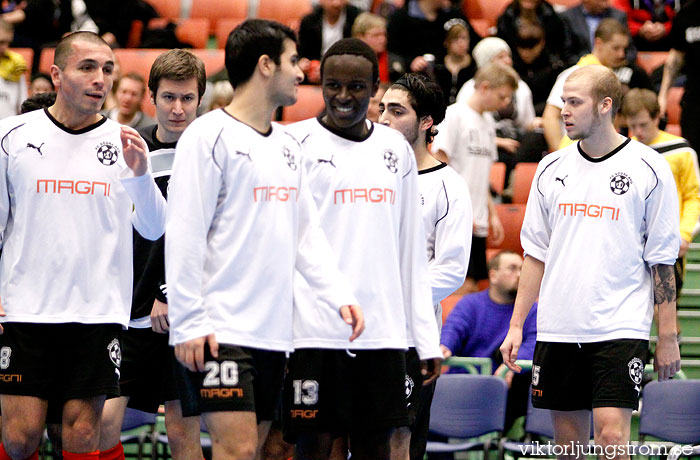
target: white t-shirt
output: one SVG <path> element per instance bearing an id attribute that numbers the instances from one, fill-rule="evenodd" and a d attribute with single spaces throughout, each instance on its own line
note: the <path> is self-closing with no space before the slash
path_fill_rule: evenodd
<path id="1" fill-rule="evenodd" d="M 442 316 L 440 301 L 451 294 L 463 284 L 466 274 L 471 250 L 472 218 L 471 200 L 466 182 L 451 167 L 444 163 L 437 166 L 419 171 L 418 180 L 421 207 L 423 216 L 423 224 L 427 242 L 428 261 L 432 291 L 432 298 L 438 322 L 441 322 Z"/>
<path id="2" fill-rule="evenodd" d="M 21 105 L 27 97 L 27 85 L 25 75 L 21 75 L 19 81 L 15 82 L 10 81 L 0 78 L 0 119 L 2 119 L 19 114 L 20 114 Z"/>
<path id="3" fill-rule="evenodd" d="M 530 88 L 523 80 L 519 80 L 517 89 L 514 94 L 514 100 L 516 111 L 515 125 L 521 130 L 527 131 L 535 117 L 535 112 L 532 93 Z M 474 79 L 469 79 L 462 87 L 458 93 L 456 99 L 456 103 L 466 104 L 468 100 L 475 91 L 475 84 Z"/>
<path id="4" fill-rule="evenodd" d="M 489 227 L 488 212 L 489 177 L 491 165 L 499 158 L 495 141 L 496 131 L 494 120 L 489 113 L 480 114 L 473 110 L 468 104 L 457 103 L 449 106 L 446 113 L 445 120 L 437 127 L 438 133 L 433 142 L 432 147 L 433 151 L 443 150 L 447 156 L 451 167 L 466 181 L 471 198 L 474 224 L 474 235 L 480 237 L 487 237 Z"/>
<path id="5" fill-rule="evenodd" d="M 602 158 L 592 159 L 581 151 L 578 142 L 547 156 L 540 162 L 532 184 L 521 234 L 521 241 L 526 254 L 544 262 L 545 270 L 539 295 L 537 330 L 537 341 L 570 342 L 594 342 L 624 338 L 648 340 L 653 312 L 653 288 L 650 267 L 659 264 L 674 265 L 679 249 L 679 214 L 675 183 L 668 164 L 661 155 L 641 143 L 627 139 L 621 146 Z"/>
<path id="6" fill-rule="evenodd" d="M 561 111 L 564 105 L 562 98 L 564 84 L 569 75 L 582 66 L 575 65 L 561 72 L 557 78 L 547 99 L 546 104 L 556 107 Z M 566 135 L 564 124 L 560 116 L 559 119 L 559 124 L 562 137 Z"/>
<path id="7" fill-rule="evenodd" d="M 321 302 L 300 276 L 295 281 L 294 343 L 296 348 L 365 349 L 404 349 L 408 347 L 407 328 L 422 360 L 440 356 L 438 329 L 433 312 L 426 254 L 426 244 L 420 212 L 415 158 L 412 150 L 401 133 L 385 126 L 370 123 L 369 135 L 363 140 L 352 140 L 330 131 L 316 119 L 309 119 L 287 127 L 301 142 L 304 168 L 308 173 L 309 186 L 320 213 L 322 225 L 337 258 L 339 268 L 350 280 L 364 313 L 366 329 L 358 339 L 350 344 L 348 327 L 333 322 L 330 310 L 316 307 Z"/>
<path id="8" fill-rule="evenodd" d="M 303 173 L 298 142 L 279 125 L 274 122 L 269 133 L 262 134 L 231 116 L 222 109 L 204 114 L 189 126 L 178 141 L 168 197 L 169 208 L 165 248 L 171 345 L 214 333 L 218 342 L 269 350 L 292 351 L 293 283 L 295 268 L 306 277 L 317 295 L 324 300 L 331 328 L 336 322 L 349 337 L 350 330 L 337 313 L 341 305 L 357 303 L 346 280 L 333 263 L 332 251 L 318 223 L 318 216 Z"/>
<path id="9" fill-rule="evenodd" d="M 321 56 L 323 56 L 330 47 L 337 41 L 343 38 L 343 31 L 346 20 L 346 14 L 344 8 L 339 18 L 335 23 L 331 25 L 324 18 L 322 21 L 322 36 Z"/>
<path id="10" fill-rule="evenodd" d="M 132 225 L 146 238 L 154 240 L 163 235 L 166 204 L 150 173 L 136 178 L 124 162 L 120 137 L 120 125 L 105 118 L 93 125 L 77 131 L 63 127 L 44 110 L 36 111 L 3 120 L 1 137 L 0 168 L 0 232 L 4 232 L 2 258 L 0 264 L 0 297 L 7 315 L 1 321 L 45 323 L 111 323 L 128 324 L 132 297 Z"/>

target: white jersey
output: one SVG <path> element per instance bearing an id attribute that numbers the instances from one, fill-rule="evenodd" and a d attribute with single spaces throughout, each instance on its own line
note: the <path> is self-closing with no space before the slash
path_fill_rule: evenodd
<path id="1" fill-rule="evenodd" d="M 353 342 L 349 342 L 347 327 L 333 323 L 331 313 L 316 306 L 320 301 L 301 276 L 295 284 L 294 344 L 298 348 L 359 349 L 378 349 L 383 348 L 404 349 L 408 347 L 407 330 L 412 331 L 414 342 L 421 359 L 441 356 L 437 326 L 433 312 L 427 265 L 425 236 L 422 230 L 415 158 L 412 150 L 401 133 L 385 126 L 372 123 L 366 139 L 352 140 L 331 132 L 316 119 L 309 119 L 289 126 L 290 131 L 301 142 L 304 168 L 308 171 L 310 187 L 321 216 L 322 226 L 337 256 L 340 269 L 350 280 L 364 313 L 366 328 L 363 334 Z"/>
<path id="2" fill-rule="evenodd" d="M 0 78 L 0 119 L 2 119 L 19 114 L 20 113 L 21 105 L 27 97 L 27 85 L 25 75 L 21 75 L 18 81 L 14 82 Z"/>
<path id="3" fill-rule="evenodd" d="M 462 285 L 466 275 L 471 247 L 472 223 L 472 210 L 468 187 L 463 179 L 449 166 L 443 163 L 437 166 L 419 171 L 418 181 L 424 229 L 426 236 L 429 268 L 433 302 L 438 323 L 441 324 L 442 314 L 440 301 L 450 295 Z"/>
<path id="4" fill-rule="evenodd" d="M 7 315 L 1 321 L 45 323 L 113 323 L 128 325 L 132 293 L 132 224 L 145 238 L 156 239 L 164 233 L 165 202 L 149 173 L 136 178 L 123 160 L 119 124 L 105 118 L 93 125 L 77 131 L 63 127 L 45 109 L 3 120 L 0 163 L 0 231 L 4 231 L 2 259 L 0 263 L 0 297 Z"/>
<path id="5" fill-rule="evenodd" d="M 347 282 L 333 263 L 332 252 L 318 224 L 318 215 L 308 191 L 300 163 L 299 143 L 279 125 L 273 124 L 269 133 L 262 134 L 231 116 L 222 109 L 208 113 L 194 121 L 181 136 L 177 145 L 168 198 L 169 208 L 165 249 L 171 345 L 214 333 L 218 342 L 269 350 L 292 351 L 293 279 L 295 268 L 307 278 L 314 290 L 328 305 L 329 328 L 335 323 L 349 336 L 351 331 L 337 313 L 341 305 L 356 303 Z"/>
<path id="6" fill-rule="evenodd" d="M 518 87 L 514 93 L 513 98 L 513 102 L 515 105 L 516 114 L 515 125 L 520 129 L 524 131 L 529 129 L 536 115 L 534 107 L 532 92 L 526 82 L 519 80 Z M 456 103 L 462 104 L 466 104 L 468 100 L 473 94 L 475 90 L 475 84 L 474 79 L 469 79 L 462 87 L 458 93 L 456 99 Z"/>
<path id="7" fill-rule="evenodd" d="M 438 133 L 433 142 L 432 151 L 442 150 L 447 155 L 450 165 L 466 182 L 468 186 L 472 204 L 474 227 L 474 235 L 480 237 L 487 237 L 489 226 L 488 196 L 489 192 L 489 177 L 491 166 L 498 158 L 497 146 L 495 141 L 496 133 L 495 122 L 489 113 L 480 114 L 472 109 L 469 104 L 451 104 L 447 109 L 445 119 L 437 128 Z"/>
<path id="8" fill-rule="evenodd" d="M 662 156 L 643 144 L 628 139 L 619 147 L 602 158 L 589 158 L 580 148 L 578 142 L 545 157 L 540 163 L 532 184 L 521 234 L 521 241 L 526 254 L 544 262 L 545 270 L 540 291 L 537 322 L 537 341 L 570 342 L 594 342 L 623 338 L 648 340 L 653 312 L 653 288 L 650 267 L 659 264 L 674 265 L 679 249 L 679 214 L 675 183 L 668 164 Z"/>

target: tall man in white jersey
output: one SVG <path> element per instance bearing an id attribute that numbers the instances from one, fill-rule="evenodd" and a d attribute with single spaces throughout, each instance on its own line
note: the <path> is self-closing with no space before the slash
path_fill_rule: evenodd
<path id="1" fill-rule="evenodd" d="M 188 369 L 181 401 L 184 416 L 202 414 L 213 439 L 213 460 L 253 459 L 265 439 L 281 392 L 286 352 L 292 351 L 293 285 L 295 270 L 307 279 L 331 316 L 325 327 L 352 327 L 351 341 L 360 335 L 364 326 L 362 313 L 344 276 L 338 270 L 327 241 L 319 225 L 317 212 L 304 177 L 299 143 L 280 126 L 270 121 L 276 108 L 293 104 L 303 75 L 299 68 L 294 31 L 278 23 L 258 19 L 244 22 L 230 33 L 226 46 L 226 66 L 236 95 L 227 107 L 207 113 L 192 123 L 178 141 L 170 186 L 166 246 L 166 277 L 168 284 L 170 339 L 178 358 Z"/>
<path id="2" fill-rule="evenodd" d="M 168 330 L 164 251 L 164 236 L 155 241 L 150 241 L 134 233 L 134 293 L 128 330 L 123 332 L 120 383 L 121 396 L 107 401 L 103 412 L 100 439 L 100 460 L 118 460 L 124 458 L 124 451 L 120 441 L 121 428 L 127 407 L 155 414 L 161 405 L 165 405 L 165 422 L 170 450 L 174 460 L 201 460 L 203 455 L 200 443 L 200 426 L 198 417 L 183 417 L 174 377 L 174 366 L 179 366 L 168 343 Z M 156 182 L 162 194 L 166 198 L 177 142 L 187 126 L 194 121 L 207 82 L 203 61 L 188 51 L 174 48 L 158 56 L 151 67 L 148 84 L 151 100 L 156 109 L 157 123 L 138 129 L 150 150 L 149 157 Z"/>
<path id="3" fill-rule="evenodd" d="M 303 164 L 313 196 L 321 215 L 323 228 L 339 261 L 339 268 L 350 280 L 367 318 L 367 328 L 362 337 L 353 343 L 348 342 L 342 329 L 329 323 L 328 309 L 318 309 L 326 302 L 311 290 L 302 275 L 295 280 L 294 354 L 290 357 L 284 395 L 287 439 L 296 441 L 295 459 L 327 459 L 334 438 L 348 434 L 353 459 L 389 459 L 390 434 L 394 428 L 408 424 L 404 389 L 405 375 L 405 348 L 414 344 L 423 363 L 427 383 L 438 376 L 440 360 L 437 326 L 432 306 L 425 237 L 420 209 L 416 162 L 411 148 L 401 133 L 365 119 L 369 102 L 378 85 L 378 64 L 375 52 L 361 40 L 350 38 L 338 41 L 329 48 L 321 62 L 322 87 L 326 110 L 321 117 L 300 122 L 288 127 L 302 145 Z"/>
<path id="4" fill-rule="evenodd" d="M 654 363 L 661 381 L 670 378 L 680 369 L 680 356 L 676 339 L 674 263 L 679 251 L 679 214 L 674 179 L 667 162 L 651 148 L 617 134 L 613 126 L 613 118 L 621 103 L 621 85 L 610 69 L 595 64 L 573 71 L 564 84 L 562 117 L 569 137 L 579 141 L 549 155 L 539 164 L 531 189 L 520 239 L 526 254 L 509 331 L 501 347 L 504 362 L 512 370 L 521 371 L 514 363 L 522 340 L 523 321 L 539 294 L 537 340 L 533 362 L 532 402 L 535 407 L 551 409 L 556 443 L 570 447 L 565 456 L 576 457 L 583 453 L 571 449 L 571 445 L 587 446 L 592 412 L 596 446 L 612 449 L 618 457 L 627 458 L 631 413 L 637 408 L 654 306 L 658 306 L 658 339 Z"/>
<path id="5" fill-rule="evenodd" d="M 48 400 L 62 404 L 62 438 L 64 460 L 97 460 L 98 456 L 99 422 L 106 396 L 117 396 L 121 354 L 119 340 L 122 328 L 128 324 L 132 290 L 132 226 L 149 240 L 162 236 L 165 222 L 165 202 L 149 171 L 147 146 L 133 129 L 121 126 L 97 113 L 112 87 L 114 56 L 109 46 L 96 34 L 80 31 L 63 39 L 57 46 L 50 75 L 58 92 L 54 106 L 12 118 L 0 135 L 0 230 L 4 231 L 2 259 L 0 263 L 0 296 L 6 315 L 3 319 L 4 334 L 0 336 L 0 397 L 3 413 L 3 442 L 0 452 L 2 460 L 34 457 L 44 429 Z"/>
<path id="6" fill-rule="evenodd" d="M 440 325 L 442 318 L 441 301 L 456 290 L 464 283 L 469 259 L 472 224 L 471 202 L 468 188 L 463 178 L 448 165 L 436 160 L 427 149 L 436 132 L 435 126 L 443 120 L 445 115 L 445 104 L 440 86 L 422 74 L 405 74 L 392 85 L 384 95 L 379 105 L 380 123 L 397 130 L 403 134 L 413 148 L 417 164 L 420 201 L 427 244 L 431 287 L 436 319 Z M 418 356 L 413 346 L 406 354 L 407 367 L 406 386 L 410 427 L 402 427 L 395 430 L 392 436 L 392 460 L 410 459 L 421 460 L 425 453 L 431 404 L 435 384 L 423 385 Z"/>

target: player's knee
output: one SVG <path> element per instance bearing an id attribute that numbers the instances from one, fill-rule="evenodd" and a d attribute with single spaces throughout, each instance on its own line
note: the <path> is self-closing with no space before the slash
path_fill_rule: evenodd
<path id="1" fill-rule="evenodd" d="M 411 434 L 411 430 L 407 427 L 399 427 L 394 430 L 392 434 L 391 441 L 391 446 L 392 450 L 399 448 L 407 448 L 410 442 Z"/>
<path id="2" fill-rule="evenodd" d="M 7 427 L 2 428 L 7 432 L 4 433 L 3 446 L 8 456 L 14 460 L 21 460 L 28 459 L 37 450 L 40 440 L 41 433 L 39 437 L 33 436 L 29 433 L 24 433 L 7 429 Z"/>
<path id="3" fill-rule="evenodd" d="M 92 446 L 99 435 L 99 424 L 93 424 L 86 421 L 77 421 L 70 426 L 63 426 L 63 438 L 69 442 L 71 446 L 71 449 L 82 448 L 89 448 Z"/>
<path id="4" fill-rule="evenodd" d="M 257 445 L 257 440 L 245 439 L 247 440 L 239 440 L 239 442 L 234 443 L 230 441 L 221 442 L 214 446 L 213 454 L 213 460 L 255 460 Z"/>
<path id="5" fill-rule="evenodd" d="M 624 437 L 622 429 L 616 426 L 604 426 L 601 431 L 599 437 L 598 443 L 603 446 L 612 446 L 621 445 L 624 441 Z"/>

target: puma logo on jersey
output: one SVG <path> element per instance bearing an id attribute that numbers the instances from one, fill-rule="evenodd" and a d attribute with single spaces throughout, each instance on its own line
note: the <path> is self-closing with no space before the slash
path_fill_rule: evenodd
<path id="1" fill-rule="evenodd" d="M 565 179 L 569 176 L 567 175 L 562 178 L 556 177 L 555 178 L 555 182 L 558 181 L 560 181 L 565 188 Z"/>
<path id="2" fill-rule="evenodd" d="M 252 158 L 250 156 L 250 152 L 242 152 L 237 150 L 235 153 L 236 153 L 236 155 L 246 156 L 251 162 L 252 160 Z"/>
<path id="3" fill-rule="evenodd" d="M 39 153 L 39 154 L 43 156 L 43 152 L 41 151 L 41 147 L 45 144 L 42 142 L 38 147 L 34 145 L 31 143 L 27 143 L 27 148 L 31 148 L 36 149 Z"/>
<path id="4" fill-rule="evenodd" d="M 325 163 L 329 164 L 335 168 L 336 168 L 336 166 L 333 162 L 333 157 L 335 156 L 331 156 L 330 160 L 324 159 L 320 159 L 322 158 L 317 159 L 317 163 Z"/>

